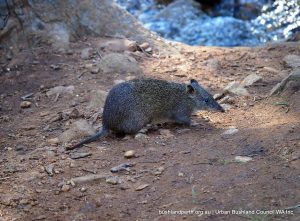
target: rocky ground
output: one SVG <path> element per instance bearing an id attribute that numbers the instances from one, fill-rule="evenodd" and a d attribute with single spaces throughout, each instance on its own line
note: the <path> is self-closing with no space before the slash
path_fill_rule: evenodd
<path id="1" fill-rule="evenodd" d="M 273 87 L 292 72 L 296 77 L 300 67 L 300 45 L 296 43 L 274 44 L 256 48 L 191 47 L 178 44 L 174 53 L 166 54 L 145 44 L 136 47 L 134 43 L 118 39 L 88 39 L 82 42 L 72 43 L 67 50 L 57 50 L 44 46 L 23 50 L 18 53 L 1 52 L 2 62 L 0 96 L 0 220 L 171 220 L 299 220 L 300 188 L 299 184 L 300 110 L 300 94 L 297 80 L 285 81 L 274 96 L 269 97 Z M 86 136 L 93 134 L 101 125 L 101 113 L 106 94 L 117 83 L 140 76 L 154 77 L 183 83 L 194 77 L 215 95 L 226 109 L 226 113 L 201 112 L 194 114 L 192 127 L 165 124 L 151 127 L 134 136 L 119 138 L 111 136 L 72 151 L 66 151 L 65 147 L 77 142 Z M 281 216 L 275 210 L 285 210 Z"/>

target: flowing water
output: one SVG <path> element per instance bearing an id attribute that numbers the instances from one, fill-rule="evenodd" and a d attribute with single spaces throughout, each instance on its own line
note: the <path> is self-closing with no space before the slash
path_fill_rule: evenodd
<path id="1" fill-rule="evenodd" d="M 177 0 L 168 5 L 162 5 L 158 4 L 153 0 L 116 0 L 121 6 L 125 8 L 132 14 L 147 28 L 168 39 L 194 45 L 221 46 L 255 46 L 272 41 L 282 41 L 288 39 L 294 32 L 300 28 L 300 0 L 240 0 L 240 4 L 237 8 L 233 0 L 223 0 L 217 5 L 211 8 L 207 8 L 203 9 L 200 4 L 192 0 Z"/>

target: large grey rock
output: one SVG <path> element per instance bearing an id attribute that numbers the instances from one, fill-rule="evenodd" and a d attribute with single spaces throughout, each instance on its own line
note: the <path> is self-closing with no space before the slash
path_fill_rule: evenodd
<path id="1" fill-rule="evenodd" d="M 232 82 L 230 82 L 224 89 L 225 92 L 230 92 L 237 95 L 242 96 L 248 96 L 249 94 L 249 92 L 242 86 L 238 83 L 234 81 Z"/>
<path id="2" fill-rule="evenodd" d="M 0 11 L 1 15 L 5 15 L 10 14 L 6 23 L 1 20 L 0 41 L 6 41 L 10 45 L 17 45 L 17 43 L 30 37 L 30 42 L 34 44 L 41 41 L 51 42 L 58 47 L 68 47 L 69 41 L 74 40 L 81 36 L 89 35 L 94 36 L 110 36 L 127 37 L 138 41 L 143 42 L 147 39 L 155 40 L 154 35 L 140 25 L 135 18 L 122 8 L 117 5 L 114 1 L 108 0 L 70 0 L 66 1 L 56 0 L 43 1 L 37 0 L 23 0 L 21 5 L 19 1 L 8 1 L 0 0 Z M 6 5 L 7 1 L 8 7 Z"/>
<path id="3" fill-rule="evenodd" d="M 291 89 L 291 92 L 295 92 L 295 91 L 299 90 L 300 86 L 300 69 L 296 69 L 295 71 L 291 72 L 291 74 L 286 77 L 279 83 L 273 87 L 270 93 L 270 96 L 278 94 L 287 89 Z"/>
<path id="4" fill-rule="evenodd" d="M 137 61 L 132 57 L 128 55 L 124 54 L 115 53 L 111 53 L 106 55 L 100 60 L 99 65 L 99 66 L 101 70 L 104 74 L 112 74 L 116 73 L 121 74 L 126 74 L 130 73 L 134 75 L 137 75 L 142 74 L 142 70 L 139 66 Z"/>
<path id="5" fill-rule="evenodd" d="M 290 55 L 285 56 L 283 60 L 284 60 L 287 65 L 288 66 L 294 68 L 300 68 L 300 56 L 296 55 L 294 55 L 290 54 Z"/>
<path id="6" fill-rule="evenodd" d="M 104 106 L 105 100 L 108 93 L 105 91 L 98 89 L 100 90 L 92 91 L 91 94 L 92 94 L 91 97 L 90 102 L 88 106 L 89 108 L 94 109 L 98 109 Z"/>
<path id="7" fill-rule="evenodd" d="M 59 140 L 63 143 L 65 143 L 69 142 L 74 139 L 80 136 L 90 136 L 95 134 L 96 132 L 96 131 L 86 120 L 82 119 L 80 119 L 72 124 L 71 128 L 65 131 L 59 136 Z"/>
<path id="8" fill-rule="evenodd" d="M 243 86 L 250 86 L 254 84 L 256 82 L 262 79 L 263 78 L 255 73 L 253 73 L 249 75 L 241 82 L 242 87 Z"/>

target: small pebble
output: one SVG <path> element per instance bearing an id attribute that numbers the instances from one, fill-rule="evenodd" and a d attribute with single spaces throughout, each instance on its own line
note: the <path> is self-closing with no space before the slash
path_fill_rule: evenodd
<path id="1" fill-rule="evenodd" d="M 230 128 L 228 129 L 221 134 L 223 135 L 231 135 L 236 134 L 239 130 L 236 128 Z"/>
<path id="2" fill-rule="evenodd" d="M 87 188 L 86 187 L 82 187 L 78 190 L 80 190 L 80 192 L 86 192 L 87 190 Z"/>
<path id="3" fill-rule="evenodd" d="M 53 176 L 53 172 L 54 166 L 53 164 L 48 164 L 50 165 L 46 165 L 44 168 L 47 173 L 51 176 Z"/>
<path id="4" fill-rule="evenodd" d="M 252 158 L 251 157 L 243 156 L 236 156 L 235 158 L 235 162 L 244 163 L 251 161 L 252 161 Z"/>
<path id="5" fill-rule="evenodd" d="M 140 185 L 135 188 L 136 191 L 140 191 L 144 189 L 150 185 L 148 184 L 142 184 Z"/>
<path id="6" fill-rule="evenodd" d="M 57 138 L 50 138 L 52 139 L 48 139 L 47 142 L 52 145 L 57 145 L 59 143 L 59 139 Z"/>
<path id="7" fill-rule="evenodd" d="M 135 157 L 136 152 L 133 150 L 128 150 L 130 151 L 126 151 L 124 155 L 125 158 L 130 158 Z"/>
<path id="8" fill-rule="evenodd" d="M 140 45 L 139 46 L 140 48 L 144 50 L 150 47 L 150 44 L 147 42 L 145 42 Z"/>
<path id="9" fill-rule="evenodd" d="M 21 108 L 27 108 L 31 107 L 32 103 L 28 101 L 22 101 L 20 105 Z"/>
<path id="10" fill-rule="evenodd" d="M 106 183 L 110 184 L 115 185 L 119 183 L 120 183 L 120 181 L 119 177 L 114 176 L 116 177 L 109 177 L 106 179 Z"/>
<path id="11" fill-rule="evenodd" d="M 70 185 L 64 184 L 61 189 L 63 192 L 67 192 L 71 189 Z"/>

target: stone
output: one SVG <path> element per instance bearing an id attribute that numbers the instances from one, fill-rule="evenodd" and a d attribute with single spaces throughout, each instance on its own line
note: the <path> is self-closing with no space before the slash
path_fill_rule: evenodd
<path id="1" fill-rule="evenodd" d="M 106 183 L 115 185 L 121 183 L 121 181 L 119 177 L 115 176 L 114 177 L 110 177 L 106 178 Z"/>
<path id="2" fill-rule="evenodd" d="M 127 39 L 112 39 L 114 40 L 110 40 L 103 43 L 102 41 L 99 45 L 99 46 L 102 50 L 114 52 L 120 52 L 129 51 L 133 52 L 137 50 L 137 45 L 136 41 L 132 41 Z"/>
<path id="3" fill-rule="evenodd" d="M 96 131 L 86 120 L 82 119 L 79 120 L 74 122 L 71 126 L 71 128 L 63 132 L 59 137 L 60 142 L 67 143 L 81 136 L 91 136 L 95 134 L 96 132 Z"/>
<path id="4" fill-rule="evenodd" d="M 233 127 L 234 128 L 230 128 L 223 132 L 222 135 L 231 135 L 236 134 L 239 130 L 237 128 Z"/>
<path id="5" fill-rule="evenodd" d="M 29 101 L 22 101 L 20 105 L 21 108 L 27 108 L 31 107 L 32 103 Z"/>
<path id="6" fill-rule="evenodd" d="M 249 75 L 241 82 L 242 87 L 243 85 L 244 87 L 253 85 L 254 83 L 262 79 L 263 78 L 255 73 L 253 73 Z"/>
<path id="7" fill-rule="evenodd" d="M 58 94 L 66 94 L 64 93 L 71 94 L 72 96 L 74 89 L 75 89 L 73 85 L 69 85 L 71 86 L 57 86 L 50 89 L 46 93 L 47 96 L 50 96 Z"/>
<path id="8" fill-rule="evenodd" d="M 47 140 L 48 143 L 52 145 L 58 145 L 60 141 L 59 142 L 59 138 L 55 137 L 57 138 L 52 138 Z"/>
<path id="9" fill-rule="evenodd" d="M 135 189 L 135 191 L 140 191 L 144 189 L 150 185 L 148 184 L 140 184 L 142 185 L 138 185 Z"/>
<path id="10" fill-rule="evenodd" d="M 159 129 L 159 131 L 160 135 L 161 135 L 166 138 L 170 138 L 174 136 L 171 132 L 170 130 L 166 129 Z"/>
<path id="11" fill-rule="evenodd" d="M 224 93 L 216 93 L 218 94 L 214 94 L 213 97 L 216 101 L 217 100 L 221 99 L 224 95 Z"/>
<path id="12" fill-rule="evenodd" d="M 297 69 L 293 71 L 279 83 L 273 87 L 270 93 L 270 96 L 280 93 L 288 86 L 288 82 L 290 82 L 294 81 L 294 83 L 292 85 L 294 84 L 294 86 L 298 84 L 299 87 L 300 83 L 300 70 L 298 69 Z"/>
<path id="13" fill-rule="evenodd" d="M 212 58 L 212 59 L 207 60 L 206 62 L 206 66 L 210 71 L 215 72 L 213 71 L 218 71 L 220 67 L 219 62 L 217 59 Z"/>
<path id="14" fill-rule="evenodd" d="M 91 54 L 92 48 L 85 48 L 81 50 L 81 56 L 80 54 L 81 58 L 82 59 L 86 60 L 90 58 Z"/>
<path id="15" fill-rule="evenodd" d="M 241 163 L 245 163 L 253 160 L 252 159 L 251 157 L 243 156 L 235 156 L 234 161 L 235 159 L 235 162 Z"/>
<path id="16" fill-rule="evenodd" d="M 124 80 L 120 79 L 116 80 L 114 80 L 114 85 L 115 85 L 125 82 Z"/>
<path id="17" fill-rule="evenodd" d="M 129 73 L 134 75 L 138 75 L 142 74 L 142 70 L 139 66 L 138 62 L 132 57 L 128 55 L 124 54 L 115 53 L 111 53 L 104 56 L 103 57 L 100 61 L 98 65 L 103 73 L 106 74 L 127 74 Z"/>
<path id="18" fill-rule="evenodd" d="M 143 50 L 144 50 L 150 47 L 150 44 L 147 42 L 145 42 L 139 45 L 139 47 Z"/>
<path id="19" fill-rule="evenodd" d="M 249 94 L 249 92 L 242 86 L 238 83 L 234 81 L 232 82 L 230 82 L 224 89 L 225 92 L 230 92 L 237 95 L 242 96 L 248 96 Z"/>
<path id="20" fill-rule="evenodd" d="M 165 168 L 161 166 L 162 167 L 158 167 L 156 170 L 156 172 L 155 170 L 153 174 L 156 175 L 161 175 L 162 173 L 165 169 Z"/>
<path id="21" fill-rule="evenodd" d="M 92 153 L 80 153 L 74 152 L 76 153 L 71 153 L 70 156 L 71 159 L 78 159 L 87 157 L 92 155 Z"/>
<path id="22" fill-rule="evenodd" d="M 51 176 L 53 176 L 53 171 L 54 173 L 53 168 L 54 170 L 54 165 L 52 164 L 48 164 L 50 165 L 46 165 L 44 168 L 47 173 Z"/>
<path id="23" fill-rule="evenodd" d="M 150 137 L 145 134 L 141 133 L 137 133 L 135 136 L 135 139 L 140 140 L 148 140 L 149 138 Z"/>
<path id="24" fill-rule="evenodd" d="M 108 93 L 106 91 L 98 89 L 99 90 L 93 91 L 91 92 L 91 96 L 90 101 L 88 105 L 88 108 L 91 109 L 99 110 L 99 108 L 103 107 Z"/>
<path id="25" fill-rule="evenodd" d="M 133 150 L 128 150 L 130 151 L 126 151 L 124 155 L 125 158 L 130 158 L 135 157 L 136 152 Z"/>
<path id="26" fill-rule="evenodd" d="M 286 56 L 283 58 L 284 62 L 288 65 L 287 66 L 295 69 L 296 68 L 300 68 L 300 56 L 291 54 Z"/>
<path id="27" fill-rule="evenodd" d="M 71 186 L 67 184 L 63 184 L 63 187 L 62 185 L 61 189 L 63 192 L 68 192 L 71 188 Z"/>
<path id="28" fill-rule="evenodd" d="M 100 70 L 100 68 L 98 67 L 94 67 L 90 69 L 91 74 L 98 74 Z"/>
<path id="29" fill-rule="evenodd" d="M 113 173 L 119 172 L 122 171 L 126 170 L 124 171 L 129 171 L 130 169 L 128 168 L 133 166 L 133 165 L 129 163 L 123 163 L 119 165 L 112 168 L 111 169 L 110 171 Z"/>

